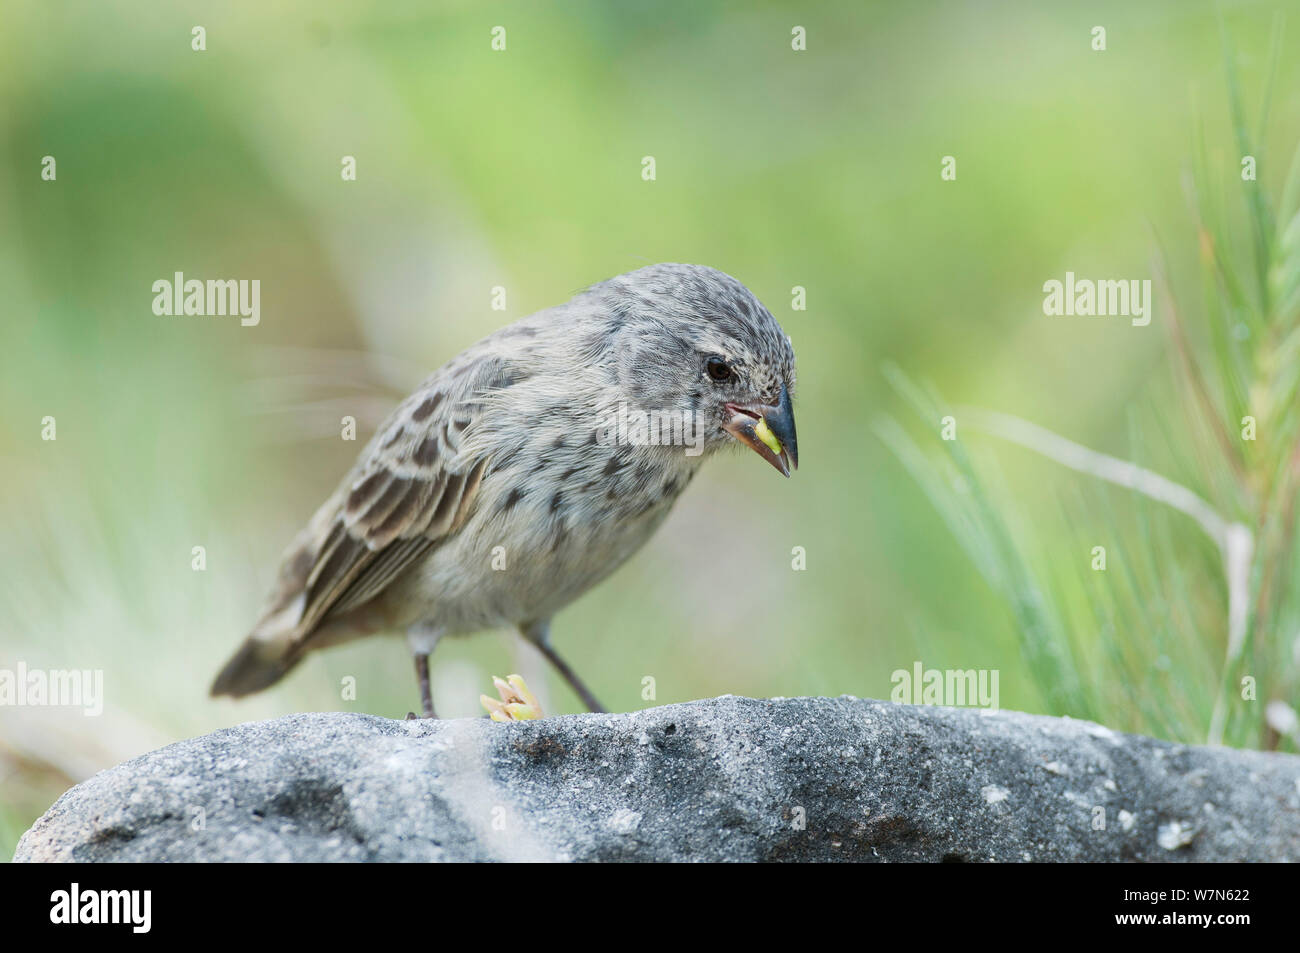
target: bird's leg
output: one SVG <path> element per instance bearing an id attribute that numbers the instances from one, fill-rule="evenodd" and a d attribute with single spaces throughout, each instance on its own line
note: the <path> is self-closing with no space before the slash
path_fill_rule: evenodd
<path id="1" fill-rule="evenodd" d="M 538 643 L 538 648 L 546 657 L 581 699 L 591 712 L 606 713 L 606 709 L 569 666 L 554 650 L 548 643 Z"/>
<path id="2" fill-rule="evenodd" d="M 524 636 L 537 647 L 592 712 L 605 714 L 606 710 L 571 668 L 555 651 L 549 643 L 549 620 L 523 625 L 521 629 Z"/>
<path id="3" fill-rule="evenodd" d="M 430 684 L 428 660 L 428 653 L 416 653 L 414 659 L 423 710 L 422 718 L 437 718 L 432 702 Z M 417 716 L 412 712 L 408 712 L 406 720 L 414 720 Z"/>
<path id="4" fill-rule="evenodd" d="M 429 669 L 429 656 L 440 637 L 441 633 L 424 626 L 416 626 L 408 631 L 408 641 L 412 648 L 423 713 L 422 717 L 430 719 L 437 717 L 432 703 Z M 408 712 L 407 720 L 414 720 L 417 716 L 412 712 Z"/>

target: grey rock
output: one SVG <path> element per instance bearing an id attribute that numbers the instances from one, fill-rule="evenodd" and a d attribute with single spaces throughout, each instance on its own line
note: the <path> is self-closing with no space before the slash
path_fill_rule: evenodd
<path id="1" fill-rule="evenodd" d="M 563 861 L 1261 861 L 1300 860 L 1300 756 L 1179 745 L 1116 733 L 1093 723 L 1015 713 L 896 705 L 847 697 L 758 700 L 726 696 L 625 714 L 566 716 L 508 725 L 477 719 L 406 722 L 348 713 L 303 714 L 235 727 L 168 746 L 103 772 L 65 793 L 19 842 L 16 861 Z"/>

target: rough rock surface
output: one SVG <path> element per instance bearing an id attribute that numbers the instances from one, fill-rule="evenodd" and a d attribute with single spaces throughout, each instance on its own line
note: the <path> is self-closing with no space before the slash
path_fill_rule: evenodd
<path id="1" fill-rule="evenodd" d="M 168 746 L 103 772 L 65 793 L 19 842 L 18 861 L 373 861 L 566 860 L 579 861 L 920 860 L 933 861 L 1300 860 L 1300 757 L 1184 746 L 1115 733 L 1092 723 L 1003 712 L 904 706 L 844 697 L 758 700 L 727 696 L 626 714 L 569 716 L 505 725 L 482 719 L 406 722 L 346 713 L 303 714 L 243 725 Z"/>

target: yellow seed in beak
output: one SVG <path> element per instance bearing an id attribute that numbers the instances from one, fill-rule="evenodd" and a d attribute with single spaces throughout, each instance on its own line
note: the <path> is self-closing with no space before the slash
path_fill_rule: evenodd
<path id="1" fill-rule="evenodd" d="M 775 454 L 780 455 L 783 449 L 781 443 L 767 425 L 765 419 L 760 418 L 759 422 L 755 428 L 755 433 L 764 444 Z"/>

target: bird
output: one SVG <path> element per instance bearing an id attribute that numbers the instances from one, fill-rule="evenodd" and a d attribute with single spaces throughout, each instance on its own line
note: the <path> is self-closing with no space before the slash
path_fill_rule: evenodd
<path id="1" fill-rule="evenodd" d="M 799 464 L 793 405 L 796 359 L 791 341 L 766 306 L 739 280 L 708 266 L 661 262 L 592 285 L 562 304 L 521 318 L 466 349 L 431 375 L 381 424 L 349 472 L 284 552 L 273 588 L 251 632 L 215 678 L 210 695 L 242 697 L 276 684 L 309 652 L 372 635 L 404 632 L 414 661 L 423 718 L 437 718 L 430 689 L 429 658 L 440 639 L 513 626 L 540 651 L 591 712 L 606 710 L 551 642 L 551 618 L 623 564 L 650 539 L 704 461 L 726 446 L 750 448 L 785 477 Z"/>

